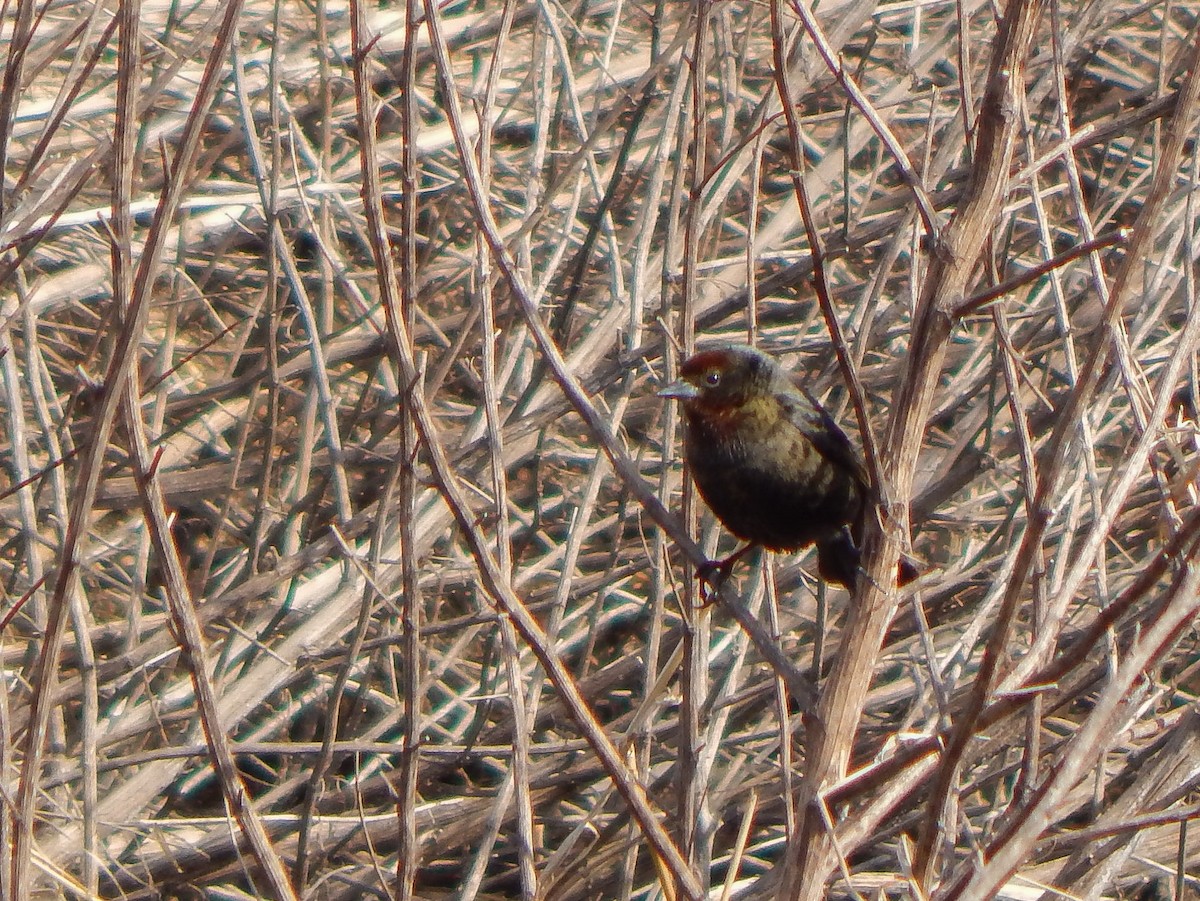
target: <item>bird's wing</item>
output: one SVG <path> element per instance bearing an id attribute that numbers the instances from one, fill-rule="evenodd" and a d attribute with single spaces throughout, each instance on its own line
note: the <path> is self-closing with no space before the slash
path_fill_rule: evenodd
<path id="1" fill-rule="evenodd" d="M 853 472 L 863 486 L 870 486 L 871 482 L 858 454 L 847 435 L 815 398 L 801 386 L 795 386 L 809 403 L 805 404 L 797 400 L 786 403 L 789 418 L 801 429 L 809 440 L 825 458 L 838 467 Z"/>

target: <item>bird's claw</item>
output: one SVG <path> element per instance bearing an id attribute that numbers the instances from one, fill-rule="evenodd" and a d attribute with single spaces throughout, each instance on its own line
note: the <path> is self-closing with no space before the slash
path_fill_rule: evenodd
<path id="1" fill-rule="evenodd" d="M 736 556 L 722 560 L 709 560 L 697 568 L 697 577 L 700 583 L 701 591 L 701 607 L 707 607 L 715 603 L 719 595 L 720 588 L 729 577 L 733 565 L 736 561 Z"/>

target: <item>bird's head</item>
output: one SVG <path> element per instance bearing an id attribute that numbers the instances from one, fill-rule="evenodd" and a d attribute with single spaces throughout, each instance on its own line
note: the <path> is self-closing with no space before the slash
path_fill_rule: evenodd
<path id="1" fill-rule="evenodd" d="M 700 351 L 685 361 L 680 368 L 679 378 L 659 391 L 658 396 L 682 401 L 687 409 L 697 413 L 717 414 L 741 410 L 758 400 L 770 397 L 778 369 L 773 359 L 764 353 L 746 345 L 728 345 Z"/>

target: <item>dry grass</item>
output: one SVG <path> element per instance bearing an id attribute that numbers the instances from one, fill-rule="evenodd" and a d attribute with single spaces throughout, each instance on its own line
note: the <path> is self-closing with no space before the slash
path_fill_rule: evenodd
<path id="1" fill-rule="evenodd" d="M 738 3 L 445 5 L 434 28 L 405 29 L 404 9 L 260 1 L 126 6 L 14 2 L 4 14 L 2 270 L 4 684 L 0 705 L 2 897 L 615 898 L 691 897 L 1188 898 L 1200 869 L 1196 794 L 1200 510 L 1197 506 L 1197 91 L 1198 19 L 1189 4 L 1008 2 L 1005 31 L 988 3 L 820 3 L 818 36 L 789 6 Z M 699 609 L 694 564 L 730 544 L 681 484 L 676 414 L 653 391 L 695 341 L 750 338 L 786 358 L 867 448 L 888 495 L 857 599 L 814 585 L 807 555 L 744 566 L 711 608 Z M 927 574 L 903 594 L 878 587 L 908 541 Z"/>

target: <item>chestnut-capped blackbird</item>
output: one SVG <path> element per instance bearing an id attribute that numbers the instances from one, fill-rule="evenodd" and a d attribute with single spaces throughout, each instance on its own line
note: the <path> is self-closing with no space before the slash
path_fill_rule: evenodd
<path id="1" fill-rule="evenodd" d="M 701 351 L 682 363 L 679 379 L 659 391 L 659 396 L 682 401 L 684 410 L 684 457 L 699 492 L 718 519 L 739 539 L 777 551 L 793 551 L 815 543 L 820 575 L 827 581 L 853 588 L 860 570 L 859 543 L 871 493 L 869 478 L 848 437 L 818 402 L 767 354 L 746 345 L 727 345 Z M 901 584 L 916 576 L 908 561 L 901 565 Z M 719 565 L 723 571 L 748 547 Z"/>

